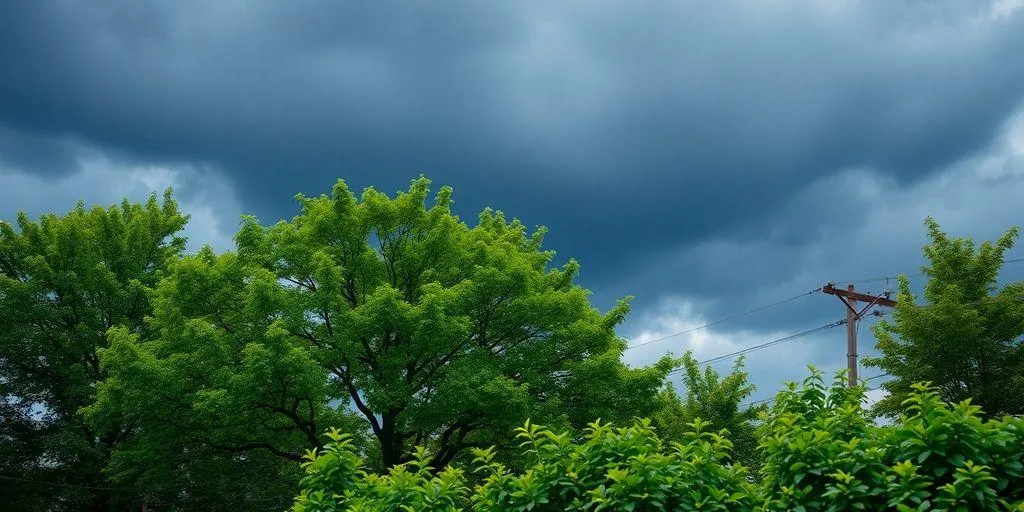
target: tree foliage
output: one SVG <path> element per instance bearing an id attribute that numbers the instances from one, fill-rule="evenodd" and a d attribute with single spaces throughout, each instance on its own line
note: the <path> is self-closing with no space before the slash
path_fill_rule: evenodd
<path id="1" fill-rule="evenodd" d="M 655 411 L 657 392 L 674 362 L 668 358 L 651 368 L 629 369 L 620 360 L 625 344 L 613 331 L 628 310 L 626 300 L 605 314 L 589 305 L 588 291 L 574 283 L 579 265 L 552 266 L 553 253 L 542 248 L 544 229 L 529 233 L 520 221 L 507 221 L 501 212 L 485 210 L 472 228 L 451 213 L 451 189 L 443 188 L 428 206 L 428 180 L 420 179 L 393 198 L 368 188 L 359 199 L 340 180 L 330 196 L 298 197 L 299 215 L 266 228 L 247 216 L 236 238 L 238 251 L 218 255 L 208 249 L 179 261 L 155 291 L 150 337 L 125 330 L 111 330 L 111 347 L 102 354 L 103 368 L 110 373 L 88 415 L 97 426 L 128 421 L 138 426 L 141 435 L 114 455 L 113 473 L 154 486 L 198 472 L 192 462 L 220 456 L 218 468 L 251 464 L 272 455 L 288 466 L 304 449 L 320 447 L 319 433 L 331 426 L 355 435 L 354 442 L 376 468 L 414 461 L 416 445 L 429 446 L 432 467 L 443 467 L 471 447 L 509 444 L 511 430 L 529 417 L 562 428 L 581 428 L 598 417 L 622 422 Z"/>
<path id="2" fill-rule="evenodd" d="M 685 395 L 681 398 L 671 386 L 663 389 L 660 397 L 662 405 L 652 418 L 660 438 L 669 441 L 680 441 L 687 436 L 694 421 L 700 419 L 710 424 L 710 428 L 726 430 L 726 435 L 733 445 L 731 457 L 754 471 L 760 465 L 757 450 L 756 420 L 766 407 L 762 405 L 746 406 L 741 405 L 755 390 L 743 368 L 743 357 L 738 358 L 729 374 L 723 377 L 709 365 L 704 370 L 691 354 L 687 354 L 680 360 Z"/>
<path id="3" fill-rule="evenodd" d="M 1024 419 L 999 417 L 1024 411 L 1024 282 L 997 287 L 1000 268 L 1019 231 L 981 245 L 948 236 L 929 218 L 924 306 L 903 277 L 894 318 L 875 327 L 882 356 L 866 361 L 895 375 L 878 409 L 896 419 L 892 426 L 877 427 L 862 406 L 864 389 L 825 384 L 819 373 L 779 393 L 772 407 L 741 407 L 753 390 L 739 361 L 725 377 L 686 356 L 642 368 L 628 368 L 621 360 L 626 344 L 614 331 L 628 311 L 628 298 L 604 314 L 591 305 L 574 260 L 557 267 L 543 244 L 544 228 L 533 230 L 488 208 L 471 227 L 452 214 L 450 188 L 429 199 L 429 182 L 422 178 L 392 198 L 369 188 L 358 198 L 340 180 L 329 196 L 299 197 L 299 215 L 267 227 L 246 216 L 236 237 L 237 251 L 218 254 L 208 247 L 185 257 L 181 230 L 187 221 L 170 195 L 108 208 L 79 206 L 66 215 L 0 224 L 0 473 L 5 492 L 3 510 L 124 510 L 144 503 L 156 509 L 203 510 L 221 509 L 321 511 L 456 510 L 1024 510 Z M 673 368 L 681 368 L 686 392 L 681 399 L 664 381 Z"/>
<path id="4" fill-rule="evenodd" d="M 1012 248 L 1020 231 L 1014 227 L 996 241 L 975 245 L 970 239 L 950 238 L 933 219 L 926 220 L 930 244 L 923 249 L 929 264 L 922 268 L 928 279 L 923 296 L 925 304 L 919 304 L 906 277 L 900 277 L 900 290 L 892 321 L 880 321 L 875 328 L 880 358 L 865 358 L 865 364 L 879 367 L 895 377 L 883 385 L 890 395 L 877 405 L 881 412 L 892 415 L 897 413 L 916 381 L 933 382 L 943 399 L 953 404 L 969 398 L 990 415 L 1024 414 L 1024 282 L 1014 282 L 997 289 L 997 281 L 1006 251 Z"/>
<path id="5" fill-rule="evenodd" d="M 308 454 L 302 488 L 293 505 L 294 512 L 374 512 L 420 510 L 455 511 L 692 511 L 696 510 L 765 511 L 791 510 L 814 511 L 873 510 L 927 511 L 1024 510 L 1024 419 L 984 420 L 978 408 L 967 403 L 947 406 L 928 385 L 917 385 L 906 401 L 907 414 L 890 427 L 876 427 L 863 407 L 864 388 L 847 388 L 842 373 L 828 387 L 816 371 L 800 385 L 792 384 L 778 396 L 762 427 L 760 448 L 765 457 L 762 483 L 747 483 L 744 468 L 729 463 L 731 443 L 696 419 L 680 442 L 662 443 L 645 420 L 621 429 L 595 423 L 578 439 L 530 424 L 518 429 L 522 458 L 531 464 L 517 473 L 493 461 L 491 450 L 477 449 L 473 473 L 449 468 L 439 472 L 430 472 L 425 451 L 382 476 L 365 471 L 346 436 L 335 432 L 323 449 Z"/>
<path id="6" fill-rule="evenodd" d="M 151 311 L 148 295 L 168 266 L 183 251 L 185 240 L 177 235 L 187 222 L 168 190 L 161 204 L 154 195 L 144 205 L 125 201 L 118 207 L 86 209 L 81 203 L 65 216 L 48 214 L 36 222 L 23 213 L 18 216 L 17 227 L 0 221 L 0 396 L 4 397 L 0 427 L 0 473 L 22 479 L 3 481 L 4 500 L 13 500 L 11 507 L 40 510 L 115 510 L 132 497 L 130 492 L 107 492 L 84 489 L 107 486 L 102 471 L 113 448 L 135 433 L 123 424 L 110 423 L 100 430 L 86 424 L 78 411 L 94 399 L 96 384 L 104 378 L 97 353 L 107 345 L 106 330 L 118 325 L 126 332 L 145 335 L 151 332 L 143 320 Z"/>
<path id="7" fill-rule="evenodd" d="M 319 445 L 318 430 L 333 427 L 355 430 L 356 424 L 346 409 L 328 405 L 325 390 L 327 375 L 303 347 L 295 345 L 273 322 L 280 305 L 270 291 L 276 284 L 272 274 L 246 271 L 235 254 L 216 255 L 207 247 L 196 255 L 182 258 L 154 291 L 154 313 L 148 324 L 155 335 L 147 337 L 120 328 L 109 331 L 110 347 L 102 352 L 102 366 L 111 376 L 99 385 L 97 401 L 85 410 L 93 425 L 130 424 L 139 433 L 116 449 L 107 470 L 115 482 L 134 484 L 160 500 L 188 509 L 210 508 L 229 501 L 247 509 L 279 509 L 299 478 L 295 463 L 306 449 Z"/>

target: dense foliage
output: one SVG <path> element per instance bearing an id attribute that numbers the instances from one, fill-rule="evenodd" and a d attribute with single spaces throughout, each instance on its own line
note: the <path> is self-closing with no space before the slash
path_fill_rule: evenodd
<path id="1" fill-rule="evenodd" d="M 274 277 L 244 272 L 234 254 L 217 255 L 207 248 L 176 263 L 154 292 L 154 314 L 148 323 L 157 335 L 146 338 L 121 328 L 110 330 L 110 347 L 101 354 L 102 366 L 110 375 L 100 386 L 96 402 L 85 410 L 91 424 L 130 423 L 139 433 L 116 449 L 107 470 L 115 482 L 131 482 L 162 501 L 193 509 L 205 509 L 222 502 L 236 502 L 266 510 L 288 506 L 281 501 L 298 482 L 297 462 L 305 450 L 319 445 L 318 429 L 337 427 L 354 433 L 357 428 L 347 409 L 329 406 L 324 391 L 328 375 L 305 350 L 294 345 L 273 323 L 275 304 L 267 297 L 266 288 L 274 285 Z"/>
<path id="2" fill-rule="evenodd" d="M 928 280 L 924 290 L 925 305 L 919 304 L 906 277 L 901 277 L 899 294 L 892 321 L 880 321 L 875 328 L 880 358 L 865 358 L 865 364 L 879 367 L 895 377 L 883 385 L 890 395 L 879 403 L 879 411 L 891 415 L 897 414 L 915 382 L 928 381 L 935 385 L 941 397 L 952 404 L 969 398 L 989 415 L 1024 414 L 1024 282 L 1014 282 L 997 289 L 997 282 L 1006 251 L 1012 248 L 1020 230 L 1014 227 L 995 242 L 985 242 L 978 247 L 969 239 L 949 238 L 931 218 L 926 223 L 930 243 L 923 250 L 929 264 L 922 269 Z"/>
<path id="3" fill-rule="evenodd" d="M 451 213 L 451 190 L 444 187 L 428 206 L 428 180 L 420 179 L 393 198 L 368 188 L 359 199 L 340 181 L 330 196 L 298 197 L 301 211 L 295 218 L 266 227 L 247 216 L 237 236 L 237 252 L 218 254 L 207 248 L 174 264 L 155 292 L 150 337 L 124 329 L 110 330 L 110 348 L 102 353 L 102 368 L 111 376 L 99 385 L 98 401 L 86 410 L 92 425 L 128 423 L 138 426 L 138 436 L 116 449 L 109 470 L 118 481 L 131 481 L 174 503 L 177 497 L 232 495 L 253 506 L 275 493 L 273 485 L 295 485 L 295 462 L 304 450 L 321 446 L 320 432 L 332 427 L 348 433 L 376 468 L 384 468 L 411 461 L 417 445 L 429 446 L 430 466 L 443 467 L 471 447 L 508 446 L 513 428 L 529 418 L 565 429 L 580 429 L 598 417 L 623 422 L 656 412 L 659 390 L 675 362 L 667 357 L 653 367 L 632 369 L 620 362 L 625 343 L 614 331 L 629 309 L 625 300 L 605 314 L 589 305 L 588 291 L 574 283 L 579 265 L 552 266 L 553 252 L 542 249 L 543 228 L 530 234 L 520 222 L 486 209 L 472 228 Z M 281 473 L 270 485 L 260 485 L 258 475 Z"/>
<path id="4" fill-rule="evenodd" d="M 931 388 L 921 385 L 906 399 L 907 415 L 890 427 L 875 426 L 862 406 L 864 388 L 847 389 L 841 374 L 829 388 L 816 372 L 800 386 L 794 384 L 779 394 L 762 427 L 763 483 L 748 483 L 743 467 L 730 462 L 731 443 L 698 419 L 681 442 L 663 445 L 645 420 L 621 429 L 594 423 L 579 440 L 528 424 L 518 430 L 523 456 L 533 465 L 516 473 L 492 461 L 493 451 L 478 449 L 473 474 L 449 468 L 439 472 L 429 471 L 426 452 L 380 476 L 365 472 L 346 435 L 333 433 L 325 449 L 308 454 L 303 489 L 294 503 L 294 512 L 364 511 L 369 512 L 424 510 L 530 511 L 599 510 L 619 511 L 762 510 L 768 511 L 915 510 L 1024 510 L 1024 419 L 983 420 L 977 407 L 965 403 L 948 407 Z"/>
<path id="5" fill-rule="evenodd" d="M 728 432 L 724 435 L 733 443 L 732 458 L 751 469 L 755 478 L 760 464 L 760 457 L 756 450 L 758 444 L 755 424 L 767 405 L 742 405 L 756 389 L 749 381 L 742 357 L 738 358 L 729 374 L 722 376 L 709 365 L 704 368 L 688 353 L 681 358 L 682 383 L 685 390 L 682 397 L 671 387 L 663 389 L 661 396 L 662 403 L 652 420 L 660 438 L 665 441 L 681 441 L 689 434 L 691 425 L 697 420 L 708 422 L 717 430 L 723 429 Z"/>
<path id="6" fill-rule="evenodd" d="M 935 388 L 917 383 L 904 401 L 904 414 L 891 426 L 877 427 L 863 408 L 863 388 L 846 388 L 841 375 L 827 388 L 818 373 L 813 375 L 800 386 L 792 385 L 778 395 L 761 431 L 765 504 L 769 510 L 952 510 L 1024 510 L 1024 419 L 984 420 L 980 409 L 966 401 L 952 406 L 943 401 Z"/>
<path id="7" fill-rule="evenodd" d="M 147 295 L 184 248 L 184 239 L 177 235 L 187 221 L 168 191 L 161 204 L 154 195 L 144 204 L 122 203 L 119 207 L 87 209 L 81 204 L 65 216 L 47 214 L 36 222 L 21 213 L 16 227 L 0 221 L 0 398 L 0 474 L 5 475 L 2 498 L 12 510 L 115 510 L 135 497 L 132 490 L 88 489 L 107 486 L 102 471 L 115 447 L 135 433 L 131 426 L 113 421 L 98 429 L 85 423 L 78 410 L 95 399 L 95 386 L 105 378 L 97 353 L 108 345 L 106 331 L 113 326 L 122 326 L 125 331 L 146 336 L 151 331 L 143 320 L 152 311 Z"/>
<path id="8" fill-rule="evenodd" d="M 582 440 L 574 443 L 568 433 L 556 433 L 529 423 L 517 430 L 523 459 L 533 464 L 520 474 L 495 461 L 493 449 L 475 449 L 474 471 L 480 483 L 472 490 L 463 471 L 450 468 L 433 474 L 427 465 L 429 457 L 424 451 L 414 460 L 391 469 L 385 476 L 364 472 L 345 435 L 330 433 L 331 439 L 322 452 L 310 453 L 305 464 L 309 476 L 303 481 L 304 488 L 293 509 L 297 512 L 434 510 L 439 511 L 475 510 L 488 511 L 643 510 L 729 510 L 752 507 L 755 494 L 742 467 L 725 464 L 732 443 L 717 433 L 705 430 L 706 423 L 697 420 L 681 442 L 664 445 L 654 434 L 649 421 L 643 420 L 630 427 L 614 428 L 596 421 L 585 430 Z"/>
<path id="9" fill-rule="evenodd" d="M 0 479 L 0 510 L 285 510 L 566 510 L 983 510 L 1024 509 L 1022 420 L 995 418 L 1024 411 L 1024 282 L 996 288 L 998 273 L 1017 231 L 977 248 L 968 240 L 950 239 L 929 219 L 927 305 L 918 305 L 904 278 L 894 319 L 877 327 L 881 357 L 869 361 L 894 375 L 880 410 L 898 420 L 878 428 L 861 406 L 864 390 L 825 386 L 819 374 L 780 393 L 773 406 L 742 407 L 753 391 L 739 360 L 728 376 L 700 366 L 692 357 L 664 358 L 649 368 L 629 368 L 621 362 L 625 343 L 614 331 L 628 311 L 628 298 L 604 314 L 592 307 L 573 260 L 554 267 L 554 253 L 543 248 L 543 228 L 530 232 L 519 222 L 487 209 L 471 227 L 451 213 L 451 190 L 444 188 L 428 202 L 428 180 L 420 179 L 393 198 L 368 188 L 359 199 L 340 181 L 329 196 L 299 197 L 299 215 L 268 227 L 244 217 L 234 252 L 184 254 L 183 216 L 172 197 L 69 212 L 0 226 Z M 665 378 L 680 370 L 685 392 L 678 395 Z"/>

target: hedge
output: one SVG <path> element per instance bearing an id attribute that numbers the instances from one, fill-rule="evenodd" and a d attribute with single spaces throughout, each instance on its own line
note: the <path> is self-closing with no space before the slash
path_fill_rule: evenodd
<path id="1" fill-rule="evenodd" d="M 1024 419 L 982 420 L 979 409 L 967 402 L 951 406 L 942 402 L 935 391 L 922 383 L 905 403 L 906 414 L 890 426 L 877 426 L 863 407 L 864 388 L 846 388 L 841 377 L 828 387 L 817 372 L 800 384 L 792 384 L 777 396 L 773 409 L 762 417 L 760 451 L 763 462 L 756 484 L 746 468 L 730 460 L 731 444 L 724 431 L 717 432 L 698 419 L 682 442 L 662 443 L 646 419 L 621 428 L 595 422 L 577 438 L 528 423 L 517 431 L 528 469 L 517 474 L 493 460 L 494 449 L 476 450 L 473 468 L 433 470 L 427 466 L 428 454 L 421 448 L 413 459 L 381 476 L 364 471 L 348 435 L 334 431 L 324 449 L 308 453 L 302 488 L 294 503 L 293 512 L 369 511 L 670 511 L 841 511 L 848 510 L 949 511 L 1024 510 Z"/>

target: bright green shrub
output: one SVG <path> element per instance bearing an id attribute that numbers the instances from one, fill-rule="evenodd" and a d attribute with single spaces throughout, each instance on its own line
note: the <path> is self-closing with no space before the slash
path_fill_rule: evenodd
<path id="1" fill-rule="evenodd" d="M 755 511 L 844 511 L 848 510 L 951 511 L 1024 510 L 1024 419 L 983 420 L 977 407 L 964 403 L 949 407 L 928 386 L 919 386 L 905 403 L 906 414 L 893 425 L 878 427 L 862 407 L 863 389 L 847 389 L 841 376 L 829 387 L 817 372 L 800 385 L 792 384 L 778 395 L 773 409 L 765 415 L 761 429 L 762 482 L 749 484 L 743 467 L 730 463 L 731 442 L 698 419 L 680 442 L 666 444 L 659 440 L 646 419 L 626 428 L 593 423 L 578 440 L 528 423 L 518 430 L 525 470 L 518 473 L 495 461 L 493 450 L 476 450 L 472 472 L 449 468 L 437 473 L 428 467 L 429 455 L 421 449 L 413 461 L 393 468 L 385 476 L 366 473 L 348 437 L 333 431 L 325 450 L 309 453 L 303 488 L 292 509 L 296 512 L 361 511 L 493 511 L 498 512 L 583 510 L 588 511 Z"/>
<path id="2" fill-rule="evenodd" d="M 387 475 L 377 475 L 361 470 L 361 460 L 355 453 L 355 446 L 349 435 L 334 430 L 326 434 L 330 439 L 322 451 L 310 450 L 303 465 L 308 475 L 302 480 L 303 488 L 293 507 L 293 512 L 320 512 L 349 511 L 353 512 L 430 511 L 447 512 L 463 510 L 468 493 L 461 470 L 447 468 L 434 476 L 427 465 L 431 455 L 419 448 L 413 461 L 391 468 Z"/>
<path id="3" fill-rule="evenodd" d="M 494 450 L 477 450 L 475 464 L 482 481 L 471 493 L 462 471 L 449 468 L 434 476 L 425 464 L 429 457 L 423 452 L 412 462 L 392 468 L 387 475 L 377 476 L 359 470 L 360 462 L 346 436 L 331 432 L 331 441 L 321 453 L 309 453 L 303 488 L 293 508 L 294 512 L 465 510 L 516 512 L 520 511 L 609 510 L 744 510 L 754 506 L 752 489 L 742 467 L 724 464 L 732 443 L 706 428 L 708 424 L 697 421 L 683 442 L 664 447 L 645 419 L 630 427 L 616 428 L 596 422 L 590 425 L 580 443 L 573 443 L 567 434 L 558 434 L 529 423 L 518 431 L 524 454 L 533 464 L 523 474 L 515 474 L 493 460 Z"/>
<path id="4" fill-rule="evenodd" d="M 777 395 L 774 408 L 761 428 L 762 482 L 771 510 L 827 510 L 831 504 L 834 510 L 860 509 L 871 510 L 885 510 L 884 496 L 887 468 L 884 462 L 884 454 L 876 439 L 878 430 L 861 409 L 862 391 L 848 388 L 839 380 L 830 388 L 826 389 L 819 373 L 815 373 L 798 388 L 794 383 Z"/>
<path id="5" fill-rule="evenodd" d="M 478 461 L 487 478 L 477 489 L 473 499 L 473 510 L 512 512 L 526 511 L 603 510 L 732 510 L 748 508 L 752 505 L 750 484 L 745 481 L 745 470 L 741 467 L 724 464 L 732 444 L 722 436 L 707 430 L 707 424 L 697 420 L 682 441 L 664 447 L 651 430 L 649 421 L 644 420 L 626 428 L 615 428 L 597 423 L 591 424 L 580 444 L 573 444 L 567 435 L 554 433 L 529 424 L 519 430 L 519 437 L 524 439 L 525 455 L 536 463 L 521 475 L 510 474 L 502 465 L 489 462 L 492 451 L 478 451 Z"/>
<path id="6" fill-rule="evenodd" d="M 1024 420 L 982 421 L 979 409 L 965 402 L 952 407 L 942 402 L 937 393 L 924 385 L 915 386 L 915 391 L 904 403 L 905 413 L 894 426 L 876 427 L 862 408 L 863 390 L 846 388 L 841 374 L 829 388 L 816 372 L 799 387 L 792 385 L 777 396 L 775 406 L 762 427 L 761 453 L 764 460 L 762 492 L 769 510 L 839 511 L 844 510 L 1024 510 Z"/>

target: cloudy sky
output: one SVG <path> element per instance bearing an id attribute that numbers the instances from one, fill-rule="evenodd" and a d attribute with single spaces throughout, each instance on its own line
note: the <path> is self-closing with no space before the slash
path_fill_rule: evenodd
<path id="1" fill-rule="evenodd" d="M 932 215 L 953 234 L 991 240 L 1024 216 L 1024 0 L 859 0 L 478 2 L 355 2 L 336 0 L 109 1 L 15 0 L 0 7 L 0 218 L 69 209 L 77 199 L 104 204 L 174 185 L 192 218 L 191 242 L 229 249 L 240 212 L 253 212 L 267 223 L 294 214 L 293 194 L 326 192 L 336 179 L 393 192 L 420 174 L 455 188 L 458 212 L 470 220 L 485 205 L 550 229 L 549 244 L 563 259 L 577 257 L 596 304 L 605 309 L 622 295 L 635 295 L 635 310 L 622 332 L 640 344 L 815 289 L 828 281 L 860 280 L 918 271 L 925 216 Z M 845 314 L 837 299 L 819 293 L 627 352 L 631 363 L 648 362 L 667 350 L 693 350 L 701 360 L 830 323 Z M 845 332 L 838 328 L 750 353 L 747 362 L 761 399 L 784 380 L 800 378 L 809 363 L 830 371 L 845 365 Z M 1010 264 L 1003 278 L 1024 279 L 1024 264 Z M 881 291 L 885 281 L 858 284 L 863 291 Z M 870 352 L 871 332 L 862 325 L 863 352 Z"/>

